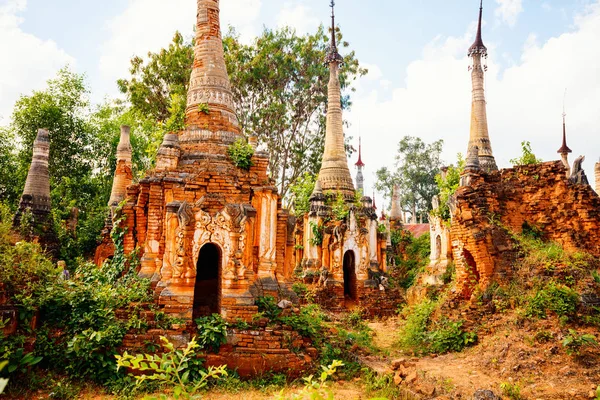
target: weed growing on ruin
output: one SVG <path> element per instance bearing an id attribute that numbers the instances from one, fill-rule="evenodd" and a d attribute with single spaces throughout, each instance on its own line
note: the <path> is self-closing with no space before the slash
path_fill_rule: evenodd
<path id="1" fill-rule="evenodd" d="M 227 323 L 220 314 L 212 314 L 212 315 L 195 319 L 198 331 L 198 340 L 200 348 L 212 351 L 217 352 L 222 344 L 226 343 L 227 339 L 227 331 L 228 325 Z"/>
<path id="2" fill-rule="evenodd" d="M 209 380 L 227 376 L 226 366 L 215 368 L 211 367 L 206 371 L 198 368 L 200 364 L 196 359 L 196 350 L 200 346 L 193 337 L 184 350 L 177 350 L 167 338 L 161 337 L 165 351 L 162 355 L 146 354 L 131 355 L 126 352 L 122 355 L 116 355 L 117 367 L 142 373 L 141 375 L 134 375 L 135 380 L 140 384 L 146 381 L 155 381 L 173 387 L 173 398 L 177 400 L 197 398 L 196 394 L 208 385 Z M 161 395 L 161 399 L 167 399 L 167 395 Z M 147 376 L 146 372 L 151 373 Z"/>
<path id="3" fill-rule="evenodd" d="M 311 245 L 316 246 L 321 246 L 323 242 L 324 236 L 324 225 L 320 224 L 317 224 L 311 221 L 310 226 L 312 234 L 310 241 Z"/>
<path id="4" fill-rule="evenodd" d="M 246 140 L 242 138 L 239 138 L 232 144 L 228 147 L 227 152 L 229 157 L 235 166 L 244 170 L 249 170 L 254 164 L 252 160 L 254 153 L 254 148 L 248 144 Z"/>
<path id="5" fill-rule="evenodd" d="M 558 317 L 574 318 L 577 308 L 579 304 L 579 296 L 577 292 L 564 285 L 558 284 L 551 282 L 532 296 L 529 301 L 526 307 L 526 316 L 545 319 L 549 311 L 554 312 Z"/>
<path id="6" fill-rule="evenodd" d="M 543 160 L 536 157 L 531 148 L 531 143 L 528 141 L 522 141 L 521 144 L 522 152 L 520 157 L 509 160 L 511 161 L 509 162 L 515 166 L 529 165 L 536 164 L 543 162 Z"/>
<path id="7" fill-rule="evenodd" d="M 521 388 L 519 384 L 517 383 L 516 383 L 505 382 L 501 383 L 500 388 L 503 394 L 512 400 L 524 400 L 524 398 L 521 394 Z"/>
<path id="8" fill-rule="evenodd" d="M 569 329 L 569 334 L 566 335 L 562 343 L 563 346 L 568 355 L 574 356 L 579 356 L 584 349 L 590 347 L 599 347 L 598 343 L 595 336 L 591 334 L 578 334 L 578 332 L 572 329 Z"/>

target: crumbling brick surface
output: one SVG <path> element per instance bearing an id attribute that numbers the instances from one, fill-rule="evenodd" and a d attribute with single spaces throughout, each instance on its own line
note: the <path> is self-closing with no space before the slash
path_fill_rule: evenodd
<path id="1" fill-rule="evenodd" d="M 477 174 L 470 172 L 469 186 L 460 187 L 456 193 L 451 231 L 453 254 L 456 263 L 458 284 L 464 297 L 469 298 L 476 284 L 483 288 L 496 281 L 511 275 L 512 267 L 518 256 L 518 250 L 510 233 L 522 233 L 524 227 L 528 225 L 540 231 L 545 239 L 559 243 L 567 250 L 583 249 L 596 256 L 600 256 L 600 198 L 589 185 L 578 185 L 567 180 L 565 166 L 559 161 L 506 169 L 490 174 Z"/>

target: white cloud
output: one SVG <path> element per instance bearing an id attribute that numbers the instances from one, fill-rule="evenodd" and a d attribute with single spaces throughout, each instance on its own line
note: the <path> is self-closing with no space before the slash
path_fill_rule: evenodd
<path id="1" fill-rule="evenodd" d="M 531 142 L 534 152 L 545 160 L 556 160 L 562 137 L 562 107 L 564 90 L 568 87 L 567 104 L 568 143 L 573 151 L 571 162 L 577 155 L 587 155 L 584 165 L 589 179 L 593 180 L 593 168 L 600 155 L 600 47 L 596 44 L 600 33 L 600 1 L 583 15 L 574 20 L 574 30 L 540 43 L 534 34 L 525 41 L 521 55 L 517 62 L 501 72 L 498 63 L 503 58 L 495 49 L 494 43 L 488 43 L 490 55 L 486 77 L 486 94 L 490 137 L 497 162 L 501 168 L 510 167 L 509 160 L 520 155 L 520 143 L 526 140 Z M 393 165 L 398 143 L 404 135 L 418 136 L 427 142 L 444 139 L 444 160 L 454 162 L 458 152 L 465 154 L 469 136 L 471 97 L 470 74 L 467 69 L 471 61 L 464 54 L 473 39 L 472 29 L 463 37 L 435 38 L 423 51 L 421 58 L 412 62 L 407 68 L 405 85 L 391 89 L 392 96 L 382 96 L 383 91 L 362 89 L 368 85 L 361 85 L 353 99 L 353 108 L 346 116 L 352 124 L 347 133 L 357 138 L 359 121 L 363 142 L 363 160 L 367 165 L 367 192 L 371 190 L 374 172 L 380 167 Z"/>
<path id="2" fill-rule="evenodd" d="M 507 24 L 511 27 L 515 26 L 519 15 L 523 12 L 523 7 L 522 0 L 496 0 L 496 2 L 499 6 L 495 9 L 495 14 L 502 22 Z"/>
<path id="3" fill-rule="evenodd" d="M 99 66 L 101 74 L 107 88 L 113 88 L 112 95 L 116 89 L 115 80 L 128 76 L 129 61 L 133 55 L 144 56 L 150 51 L 155 52 L 168 45 L 176 30 L 185 35 L 192 35 L 196 20 L 196 1 L 190 0 L 129 0 L 127 7 L 124 12 L 111 19 L 107 25 L 108 39 L 102 46 L 102 53 Z M 221 28 L 224 33 L 231 24 L 241 35 L 243 40 L 249 40 L 256 35 L 254 23 L 259 16 L 263 0 L 229 0 L 221 2 Z"/>
<path id="4" fill-rule="evenodd" d="M 289 26 L 296 29 L 297 33 L 301 35 L 308 33 L 314 30 L 321 22 L 313 12 L 311 8 L 298 2 L 291 2 L 289 1 L 284 3 L 283 7 L 277 16 L 277 26 L 280 27 Z"/>
<path id="5" fill-rule="evenodd" d="M 32 90 L 42 88 L 47 80 L 55 76 L 57 70 L 68 64 L 74 65 L 76 61 L 63 50 L 59 48 L 55 42 L 50 40 L 43 40 L 31 34 L 24 32 L 21 28 L 23 20 L 18 14 L 26 10 L 27 0 L 6 0 L 0 6 L 0 54 L 5 56 L 0 65 L 0 125 L 7 124 L 15 102 L 21 94 L 29 94 Z"/>

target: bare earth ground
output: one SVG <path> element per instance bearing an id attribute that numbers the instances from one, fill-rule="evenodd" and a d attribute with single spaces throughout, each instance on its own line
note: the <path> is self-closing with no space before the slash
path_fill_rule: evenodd
<path id="1" fill-rule="evenodd" d="M 374 341 L 379 347 L 390 350 L 390 357 L 404 357 L 415 363 L 418 379 L 434 384 L 436 388 L 436 395 L 424 398 L 434 398 L 445 395 L 449 399 L 471 399 L 474 392 L 479 389 L 488 389 L 501 396 L 500 384 L 507 383 L 520 386 L 523 399 L 595 399 L 593 392 L 600 383 L 600 366 L 597 352 L 584 354 L 580 358 L 566 355 L 561 345 L 562 337 L 560 326 L 557 321 L 542 321 L 533 324 L 528 328 L 516 328 L 508 318 L 499 317 L 487 326 L 487 331 L 480 335 L 481 341 L 478 345 L 463 352 L 435 357 L 412 358 L 393 349 L 393 344 L 397 336 L 398 328 L 396 318 L 383 323 L 379 322 L 368 324 L 375 332 Z M 540 344 L 534 340 L 535 333 L 541 331 L 551 332 L 555 338 L 547 343 Z M 374 369 L 379 370 L 385 367 L 381 360 L 364 360 Z"/>

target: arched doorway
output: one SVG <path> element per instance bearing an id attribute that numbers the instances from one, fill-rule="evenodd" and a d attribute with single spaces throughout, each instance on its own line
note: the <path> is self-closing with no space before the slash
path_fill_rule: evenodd
<path id="1" fill-rule="evenodd" d="M 343 264 L 344 286 L 344 297 L 353 301 L 357 300 L 357 281 L 355 267 L 355 256 L 353 251 L 349 250 L 344 255 Z"/>
<path id="2" fill-rule="evenodd" d="M 193 318 L 210 315 L 214 313 L 220 313 L 221 293 L 221 252 L 218 246 L 209 242 L 200 249 L 197 265 L 197 273 L 194 292 L 193 313 Z"/>
<path id="3" fill-rule="evenodd" d="M 470 252 L 465 248 L 463 252 L 464 261 L 465 265 L 464 266 L 466 275 L 465 277 L 466 279 L 462 291 L 462 297 L 467 300 L 470 299 L 476 287 L 479 283 L 480 276 L 478 271 L 476 262 L 474 258 Z"/>

